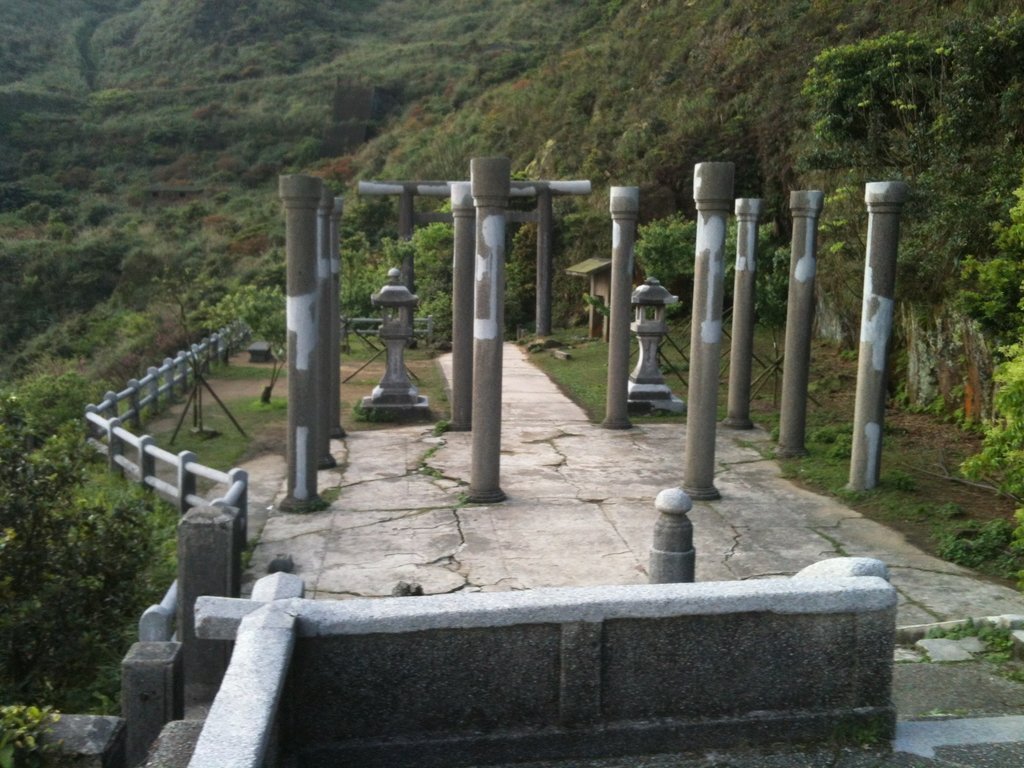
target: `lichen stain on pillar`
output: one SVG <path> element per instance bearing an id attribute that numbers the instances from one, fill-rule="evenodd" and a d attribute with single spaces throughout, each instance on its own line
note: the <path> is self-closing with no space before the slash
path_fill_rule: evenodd
<path id="1" fill-rule="evenodd" d="M 287 327 L 294 331 L 295 369 L 304 371 L 310 369 L 312 357 L 317 345 L 317 333 L 315 312 L 317 293 L 313 292 L 297 296 L 288 296 L 286 301 Z"/>
<path id="2" fill-rule="evenodd" d="M 309 487 L 309 479 L 306 472 L 306 465 L 309 446 L 309 428 L 305 426 L 296 427 L 295 440 L 296 462 L 296 476 L 294 494 L 294 498 L 301 501 L 305 501 L 311 498 Z"/>

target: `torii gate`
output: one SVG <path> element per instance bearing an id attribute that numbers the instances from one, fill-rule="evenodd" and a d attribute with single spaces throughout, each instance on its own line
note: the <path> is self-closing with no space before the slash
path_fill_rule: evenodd
<path id="1" fill-rule="evenodd" d="M 537 205 L 534 211 L 508 211 L 508 220 L 515 222 L 537 222 L 536 290 L 535 319 L 537 336 L 548 336 L 551 332 L 552 281 L 553 195 L 589 195 L 592 190 L 590 180 L 519 181 L 510 182 L 510 197 L 536 197 Z M 359 181 L 358 194 L 370 196 L 384 196 L 395 195 L 399 197 L 399 237 L 403 240 L 411 240 L 414 227 L 418 223 L 441 222 L 451 223 L 454 219 L 450 213 L 417 213 L 414 208 L 414 196 L 450 198 L 452 181 Z M 415 292 L 415 275 L 413 259 L 410 254 L 401 266 L 403 281 L 411 291 Z"/>

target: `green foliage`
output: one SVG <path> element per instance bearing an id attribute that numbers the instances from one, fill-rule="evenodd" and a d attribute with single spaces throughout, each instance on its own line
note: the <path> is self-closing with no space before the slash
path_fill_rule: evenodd
<path id="1" fill-rule="evenodd" d="M 147 596 L 144 573 L 154 553 L 154 522 L 140 491 L 113 483 L 105 473 L 90 477 L 88 453 L 72 430 L 66 429 L 42 442 L 36 449 L 24 409 L 16 398 L 9 396 L 0 401 L 0 600 L 6 608 L 0 616 L 0 700 L 40 702 L 73 711 L 86 711 L 116 699 L 116 679 L 109 676 L 127 645 L 126 630 Z"/>
<path id="2" fill-rule="evenodd" d="M 905 211 L 896 290 L 907 291 L 911 301 L 939 304 L 960 287 L 958 266 L 968 253 L 992 254 L 993 236 L 990 222 L 1002 219 L 1011 190 L 1018 182 L 1010 174 L 1021 165 L 1021 115 L 1024 111 L 1024 16 L 1017 13 L 983 22 L 960 18 L 933 29 L 891 32 L 821 51 L 804 82 L 816 143 L 804 153 L 807 166 L 847 176 L 849 186 L 858 191 L 867 178 L 907 178 L 914 193 Z M 858 250 L 850 238 L 841 235 L 830 247 L 838 257 L 830 262 L 849 275 L 847 283 L 856 284 L 856 273 L 841 267 Z M 1002 281 L 989 269 L 975 265 L 967 273 L 981 284 Z M 983 317 L 992 314 L 994 308 L 975 301 L 973 309 Z M 852 324 L 857 311 L 848 303 L 840 312 Z M 825 213 L 843 226 L 851 215 Z M 963 206 L 963 192 L 971 188 L 973 205 Z M 925 298 L 919 295 L 922 285 L 930 287 Z"/>
<path id="3" fill-rule="evenodd" d="M 696 223 L 679 213 L 638 226 L 635 254 L 637 264 L 647 277 L 655 277 L 671 292 L 686 301 L 692 292 L 692 282 L 694 271 L 694 247 L 696 235 Z"/>
<path id="4" fill-rule="evenodd" d="M 1011 573 L 1024 569 L 1024 549 L 1015 543 L 1014 526 L 1011 522 L 1001 519 L 995 519 L 986 523 L 970 522 L 940 536 L 938 544 L 938 554 L 944 559 L 971 568 L 978 568 L 986 564 L 991 564 L 998 570 Z"/>
<path id="5" fill-rule="evenodd" d="M 415 229 L 412 240 L 412 246 L 415 250 L 415 291 L 420 301 L 417 311 L 418 316 L 429 316 L 433 317 L 435 338 L 450 340 L 452 331 L 452 298 L 453 226 L 442 223 L 434 223 Z"/>
<path id="6" fill-rule="evenodd" d="M 965 284 L 958 297 L 958 304 L 967 314 L 975 319 L 998 341 L 1008 343 L 1020 338 L 1024 322 L 1024 185 L 1013 191 L 1017 203 L 1009 210 L 1009 224 L 999 221 L 993 224 L 996 253 L 986 258 L 969 257 L 963 262 L 961 274 Z"/>
<path id="7" fill-rule="evenodd" d="M 57 433 L 65 426 L 80 424 L 86 404 L 96 401 L 97 388 L 80 374 L 68 372 L 59 375 L 47 374 L 36 374 L 20 381 L 17 388 L 17 396 L 24 418 L 24 430 L 33 441 L 40 442 Z"/>
<path id="8" fill-rule="evenodd" d="M 982 451 L 964 462 L 962 469 L 968 477 L 988 479 L 997 483 L 1000 489 L 1018 499 L 1024 499 L 1024 345 L 1018 343 L 1003 350 L 1006 360 L 997 368 L 996 379 L 999 385 L 994 399 L 998 416 L 986 426 Z M 1016 511 L 1017 525 L 1006 545 L 1020 561 L 1024 560 L 1024 507 Z M 993 528 L 983 540 L 987 547 L 994 538 L 1007 534 L 1007 530 Z M 1018 572 L 1024 589 L 1024 566 Z"/>
<path id="9" fill-rule="evenodd" d="M 59 719 L 59 715 L 52 708 L 20 705 L 0 705 L 0 768 L 40 768 L 44 763 L 43 753 L 50 747 L 41 743 L 42 737 L 51 730 L 51 725 Z"/>

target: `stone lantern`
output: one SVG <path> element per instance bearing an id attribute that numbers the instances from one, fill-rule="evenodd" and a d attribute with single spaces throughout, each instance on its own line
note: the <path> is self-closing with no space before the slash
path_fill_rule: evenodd
<path id="1" fill-rule="evenodd" d="M 629 377 L 628 392 L 628 409 L 636 414 L 659 410 L 681 413 L 685 412 L 686 406 L 682 400 L 674 396 L 664 381 L 659 365 L 658 353 L 661 340 L 667 333 L 665 314 L 667 306 L 677 303 L 678 297 L 673 295 L 653 277 L 649 277 L 632 293 L 631 300 L 634 310 L 634 321 L 630 328 L 637 337 L 639 345 L 639 357 L 636 367 Z"/>
<path id="2" fill-rule="evenodd" d="M 412 294 L 401 282 L 400 271 L 393 267 L 388 274 L 388 281 L 378 293 L 372 294 L 371 303 L 381 309 L 382 321 L 379 332 L 379 337 L 386 347 L 386 369 L 383 377 L 370 396 L 362 398 L 362 409 L 389 413 L 400 418 L 426 416 L 429 412 L 427 398 L 419 395 L 416 387 L 411 383 L 404 362 L 404 351 L 412 335 L 412 310 L 418 303 L 418 297 Z"/>

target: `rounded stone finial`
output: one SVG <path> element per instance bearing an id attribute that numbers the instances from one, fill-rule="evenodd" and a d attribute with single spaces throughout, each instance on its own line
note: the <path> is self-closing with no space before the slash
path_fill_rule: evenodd
<path id="1" fill-rule="evenodd" d="M 504 204 L 508 199 L 510 192 L 510 159 L 503 157 L 471 158 L 471 181 L 473 197 L 478 201 L 485 200 L 489 204 Z"/>
<path id="2" fill-rule="evenodd" d="M 316 208 L 322 193 L 323 183 L 320 178 L 306 175 L 281 175 L 279 179 L 279 196 L 287 206 L 308 207 Z"/>
<path id="3" fill-rule="evenodd" d="M 823 191 L 813 190 L 801 190 L 797 191 L 791 191 L 790 198 L 790 208 L 792 212 L 812 216 L 817 216 L 821 211 L 823 207 L 824 195 Z"/>
<path id="4" fill-rule="evenodd" d="M 677 515 L 684 515 L 692 509 L 692 501 L 690 497 L 686 492 L 679 488 L 671 488 L 660 491 L 655 500 L 655 506 L 658 511 L 664 514 Z"/>
<path id="5" fill-rule="evenodd" d="M 615 214 L 634 215 L 638 213 L 639 209 L 639 187 L 624 187 L 614 186 L 610 188 L 610 213 Z"/>
<path id="6" fill-rule="evenodd" d="M 734 180 L 735 166 L 730 162 L 704 162 L 695 165 L 693 197 L 698 210 L 719 209 L 730 210 L 733 203 Z"/>
<path id="7" fill-rule="evenodd" d="M 389 270 L 387 274 L 388 280 L 390 284 L 399 284 L 400 281 L 401 271 L 397 268 L 394 267 Z"/>

